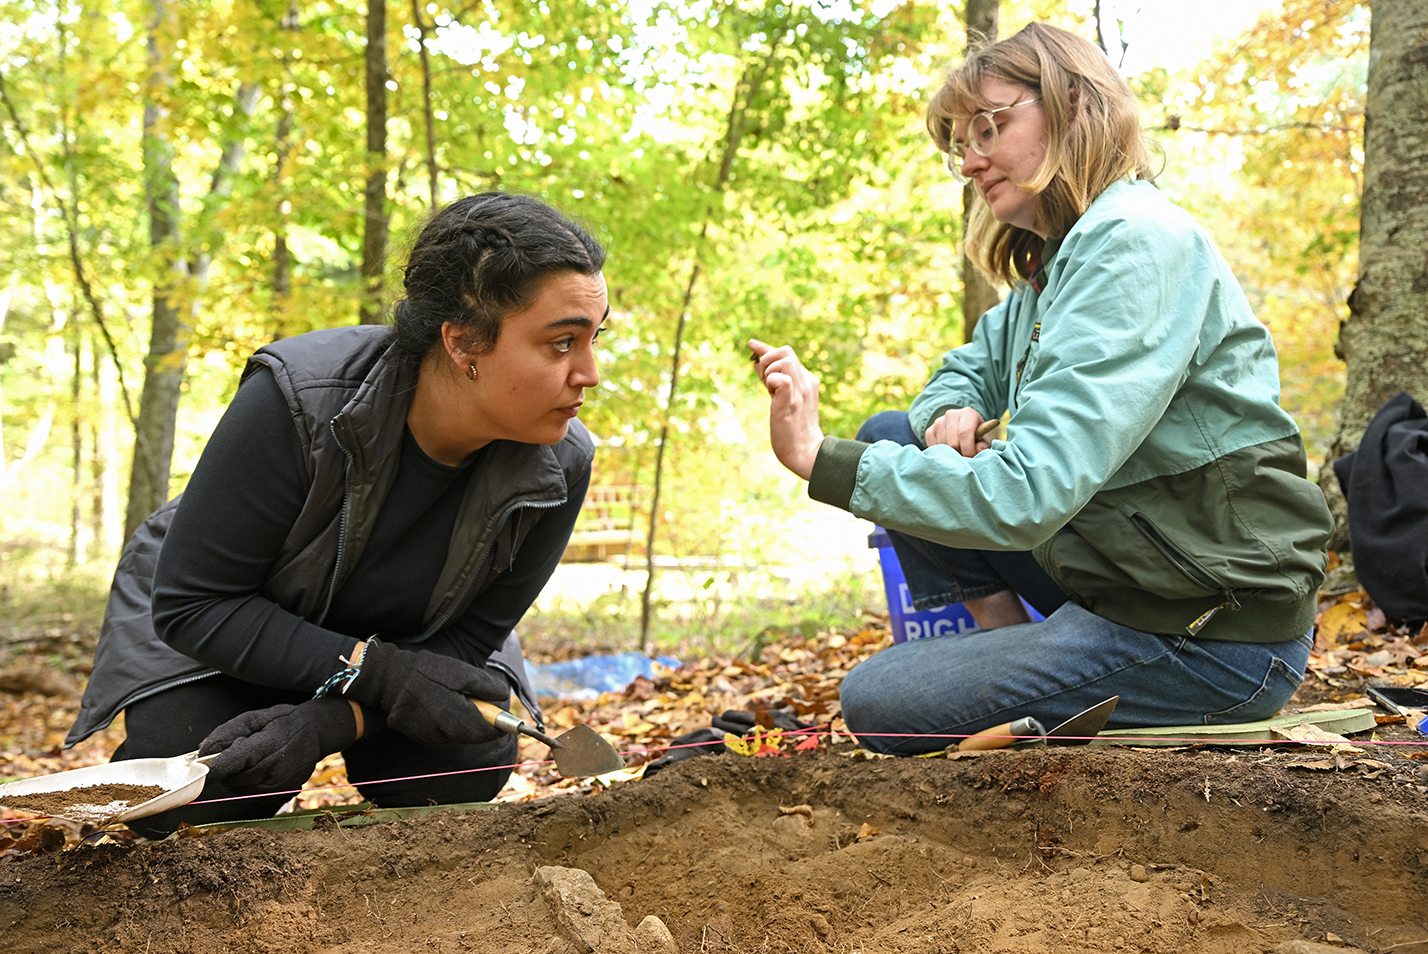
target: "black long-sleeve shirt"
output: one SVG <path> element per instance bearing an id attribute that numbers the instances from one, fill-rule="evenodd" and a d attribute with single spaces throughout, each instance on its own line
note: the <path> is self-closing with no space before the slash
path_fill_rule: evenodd
<path id="1" fill-rule="evenodd" d="M 425 456 L 408 429 L 404 437 L 401 463 L 367 544 L 320 626 L 309 622 L 261 595 L 260 589 L 308 494 L 307 464 L 287 405 L 272 375 L 264 369 L 244 382 L 212 435 L 189 482 L 165 540 L 154 577 L 153 618 L 157 632 L 174 649 L 237 678 L 269 686 L 312 691 L 339 668 L 358 640 L 374 636 L 395 642 L 411 639 L 422 629 L 423 618 L 444 562 L 466 482 L 483 465 L 484 449 L 453 468 Z M 559 561 L 588 487 L 588 479 L 570 487 L 566 504 L 540 513 L 509 571 L 498 576 L 467 610 L 419 646 L 478 665 L 501 644 L 540 592 Z"/>

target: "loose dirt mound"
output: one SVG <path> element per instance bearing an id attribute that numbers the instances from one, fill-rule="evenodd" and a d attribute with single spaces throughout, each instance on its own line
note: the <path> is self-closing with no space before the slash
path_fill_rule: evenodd
<path id="1" fill-rule="evenodd" d="M 956 759 L 866 760 L 823 751 L 784 758 L 699 757 L 601 794 L 555 798 L 365 827 L 278 834 L 247 829 L 156 844 L 86 848 L 5 865 L 0 890 L 0 935 L 6 952 L 357 952 L 468 951 L 552 954 L 579 952 L 948 952 L 1141 951 L 1162 954 L 1237 954 L 1272 951 L 1291 940 L 1330 941 L 1372 951 L 1428 952 L 1428 803 L 1405 761 L 1371 779 L 1342 772 L 1287 767 L 1284 759 L 1252 753 L 1046 749 Z M 587 871 L 606 898 L 578 883 Z"/>

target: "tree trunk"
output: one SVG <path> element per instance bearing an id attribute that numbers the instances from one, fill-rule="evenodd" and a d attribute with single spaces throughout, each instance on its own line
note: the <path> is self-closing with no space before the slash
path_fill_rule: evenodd
<path id="1" fill-rule="evenodd" d="M 678 390 L 679 371 L 683 339 L 693 293 L 700 273 L 700 267 L 697 263 L 692 266 L 676 330 L 673 352 L 671 376 L 668 392 L 666 411 L 658 442 L 647 541 L 646 568 L 647 575 L 645 588 L 642 595 L 641 636 L 640 651 L 647 654 L 649 650 L 649 635 L 652 616 L 652 594 L 655 577 L 654 554 L 658 524 L 659 502 L 662 487 L 663 465 L 668 439 L 670 410 Z"/>
<path id="2" fill-rule="evenodd" d="M 429 28 L 421 16 L 420 0 L 412 0 L 412 17 L 417 30 L 423 83 L 423 107 L 425 130 L 426 161 L 430 199 L 430 207 L 433 212 L 440 206 L 439 168 L 436 157 L 436 140 L 432 88 L 432 75 L 429 52 L 427 45 Z"/>
<path id="3" fill-rule="evenodd" d="M 283 54 L 284 70 L 276 98 L 279 114 L 275 135 L 274 181 L 279 198 L 276 211 L 278 224 L 274 231 L 273 271 L 272 288 L 279 319 L 277 337 L 286 336 L 288 297 L 291 290 L 291 255 L 287 240 L 287 223 L 292 206 L 287 196 L 287 166 L 293 148 L 294 104 L 291 92 L 291 67 L 286 49 Z M 289 6 L 280 23 L 280 31 L 295 33 L 299 30 L 298 10 L 295 3 Z"/>
<path id="4" fill-rule="evenodd" d="M 68 327 L 72 362 L 70 389 L 71 406 L 70 429 L 72 467 L 71 476 L 71 505 L 68 559 L 70 567 L 87 563 L 90 547 L 90 524 L 85 518 L 85 503 L 88 499 L 85 460 L 85 433 L 82 422 L 83 418 L 84 382 L 86 377 L 84 347 L 86 339 L 77 319 L 80 310 L 72 305 L 71 312 L 75 317 Z"/>
<path id="5" fill-rule="evenodd" d="M 668 440 L 669 420 L 677 397 L 682 344 L 693 294 L 701 270 L 700 249 L 707 235 L 714 213 L 712 205 L 707 208 L 676 329 L 671 366 L 671 375 L 657 450 L 647 543 L 646 564 L 647 574 L 642 603 L 640 649 L 647 652 L 652 611 L 652 596 L 655 580 L 654 560 L 658 521 L 658 505 L 662 484 L 664 456 Z M 722 194 L 727 186 L 748 121 L 748 114 L 774 64 L 779 47 L 778 30 L 774 32 L 765 55 L 756 68 L 745 67 L 736 86 L 731 102 L 719 167 L 712 193 L 717 201 L 722 201 Z"/>
<path id="6" fill-rule="evenodd" d="M 368 0 L 366 65 L 367 117 L 367 155 L 368 173 L 365 192 L 365 229 L 361 269 L 362 287 L 359 319 L 362 324 L 380 324 L 383 316 L 383 279 L 388 227 L 386 204 L 386 158 L 387 82 L 385 0 Z"/>
<path id="7" fill-rule="evenodd" d="M 142 136 L 146 197 L 151 245 L 166 275 L 157 282 L 152 293 L 152 326 L 135 429 L 135 441 L 124 533 L 126 539 L 151 512 L 168 500 L 170 470 L 180 393 L 186 365 L 188 331 L 175 297 L 187 272 L 180 253 L 179 186 L 174 167 L 174 150 L 163 123 L 168 112 L 162 103 L 172 78 L 169 56 L 173 37 L 169 36 L 169 0 L 156 0 L 148 38 L 148 69 Z"/>
<path id="8" fill-rule="evenodd" d="M 117 374 L 111 366 L 101 360 L 99 342 L 91 342 L 93 391 L 96 401 L 96 410 L 90 421 L 92 492 L 92 537 L 100 554 L 116 550 L 122 544 L 119 501 L 118 474 L 114 463 L 118 456 L 116 437 L 119 425 L 117 418 Z"/>
<path id="9" fill-rule="evenodd" d="M 189 324 L 199 294 L 206 281 L 214 250 L 221 245 L 222 236 L 215 236 L 206 250 L 189 261 L 184 256 L 180 216 L 180 187 L 174 168 L 175 151 L 162 124 L 167 112 L 161 98 L 172 79 L 168 63 L 167 0 L 155 0 L 155 20 L 149 35 L 149 72 L 144 118 L 143 146 L 151 246 L 168 273 L 168 281 L 156 284 L 153 294 L 153 323 L 138 416 L 135 421 L 135 444 L 124 530 L 126 540 L 149 514 L 167 501 L 180 398 L 186 370 Z M 211 222 L 220 205 L 227 200 L 246 151 L 242 134 L 223 144 L 200 215 L 202 225 Z M 259 86 L 241 82 L 235 94 L 235 111 L 250 117 L 257 104 Z"/>
<path id="10" fill-rule="evenodd" d="M 1000 301 L 999 291 L 966 255 L 965 244 L 973 203 L 979 201 L 974 184 L 968 183 L 963 188 L 963 221 L 964 249 L 962 257 L 964 334 L 964 341 L 971 341 L 977 323 L 981 316 Z M 999 25 L 999 0 L 966 0 L 966 30 L 968 51 L 983 41 L 993 41 L 997 38 Z"/>
<path id="11" fill-rule="evenodd" d="M 1428 262 L 1423 251 L 1428 245 L 1428 130 L 1423 121 L 1428 98 L 1428 6 L 1420 0 L 1375 0 L 1372 10 L 1365 141 L 1365 161 L 1357 283 L 1347 302 L 1350 314 L 1341 324 L 1336 353 L 1347 363 L 1347 385 L 1329 461 L 1357 447 L 1370 420 L 1383 404 L 1403 390 L 1428 404 Z M 1343 500 L 1330 466 L 1321 469 L 1320 480 L 1337 518 L 1331 549 L 1346 550 L 1348 542 Z"/>
<path id="12" fill-rule="evenodd" d="M 0 429 L 0 489 L 4 489 L 7 479 L 7 459 L 3 439 L 3 429 Z M 0 291 L 0 332 L 3 332 L 5 322 L 12 293 L 6 289 Z M 0 339 L 0 366 L 6 364 L 11 359 L 14 350 L 13 346 Z M 3 392 L 0 392 L 0 410 L 3 410 Z"/>

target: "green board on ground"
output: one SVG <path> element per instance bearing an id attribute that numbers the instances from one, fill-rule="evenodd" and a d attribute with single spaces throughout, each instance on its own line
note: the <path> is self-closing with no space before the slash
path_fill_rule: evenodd
<path id="1" fill-rule="evenodd" d="M 1089 745 L 1174 746 L 1194 744 L 1242 745 L 1285 741 L 1285 737 L 1274 730 L 1286 730 L 1302 724 L 1312 725 L 1322 730 L 1345 736 L 1374 729 L 1376 722 L 1373 709 L 1358 708 L 1343 710 L 1288 714 L 1257 722 L 1221 725 L 1196 725 L 1107 730 L 1100 733 Z"/>

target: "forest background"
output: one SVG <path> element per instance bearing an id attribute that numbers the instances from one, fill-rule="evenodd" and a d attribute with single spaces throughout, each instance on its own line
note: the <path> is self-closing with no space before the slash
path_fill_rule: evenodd
<path id="1" fill-rule="evenodd" d="M 0 1 L 0 605 L 0 638 L 53 626 L 94 635 L 113 562 L 129 527 L 183 486 L 251 351 L 278 336 L 381 318 L 400 281 L 402 243 L 434 205 L 487 188 L 533 193 L 587 224 L 608 247 L 612 321 L 600 358 L 603 381 L 581 414 L 599 440 L 595 484 L 630 487 L 631 561 L 683 579 L 686 592 L 642 607 L 637 586 L 541 610 L 547 634 L 628 649 L 651 616 L 657 645 L 749 638 L 763 625 L 826 625 L 882 601 L 880 585 L 864 568 L 799 577 L 788 569 L 816 558 L 788 529 L 814 507 L 767 451 L 763 397 L 742 344 L 749 337 L 793 345 L 822 379 L 825 427 L 847 437 L 873 411 L 906 407 L 945 349 L 963 341 L 962 196 L 922 128 L 924 98 L 967 43 L 961 5 L 883 0 L 688 2 L 556 0 L 390 4 L 272 0 Z M 1282 403 L 1304 429 L 1312 473 L 1325 463 L 1345 383 L 1334 349 L 1357 267 L 1370 17 L 1367 5 L 1339 0 L 1282 0 L 1191 68 L 1148 67 L 1128 74 L 1166 161 L 1158 185 L 1200 221 L 1219 244 L 1280 351 Z M 1115 20 L 1091 0 L 1002 0 L 1000 35 L 1042 19 L 1103 39 L 1113 60 L 1129 62 Z"/>

